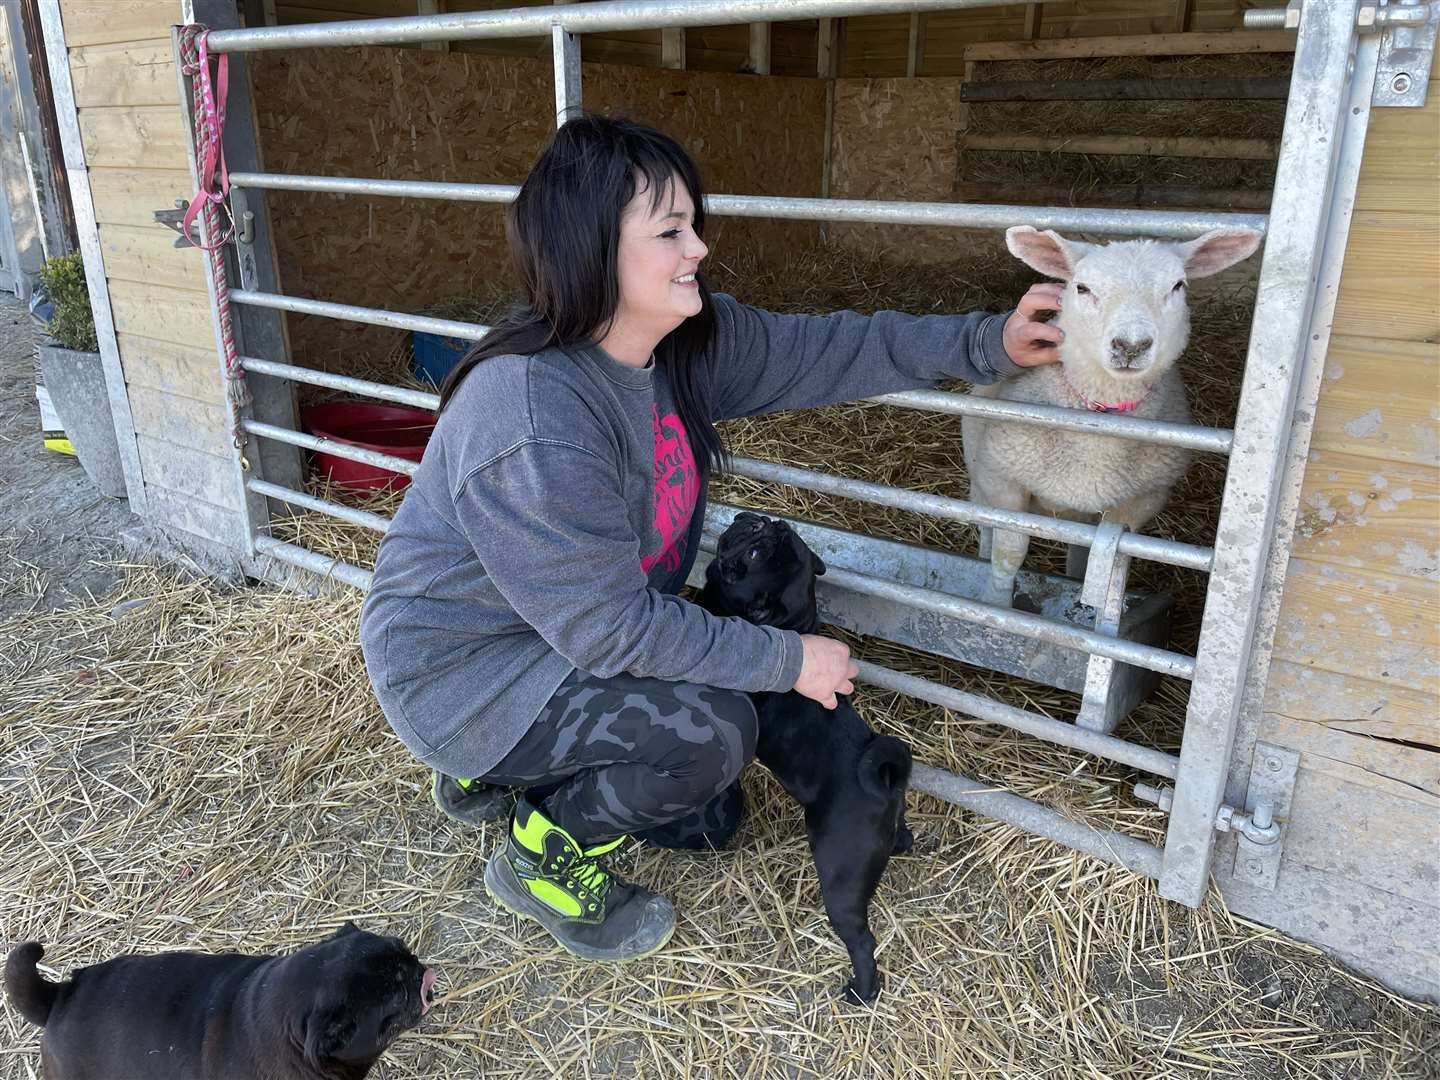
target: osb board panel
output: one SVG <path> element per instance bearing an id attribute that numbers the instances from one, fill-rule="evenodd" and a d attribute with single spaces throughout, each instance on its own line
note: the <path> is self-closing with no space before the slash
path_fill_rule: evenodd
<path id="1" fill-rule="evenodd" d="M 179 91 L 170 42 L 168 38 L 113 45 L 103 45 L 71 49 L 69 56 L 76 107 L 82 109 L 99 106 L 125 106 L 170 105 L 178 109 Z"/>
<path id="2" fill-rule="evenodd" d="M 1300 512 L 1292 554 L 1308 560 L 1397 576 L 1436 584 L 1436 618 L 1440 620 L 1440 468 L 1380 461 L 1312 448 L 1304 475 Z"/>
<path id="3" fill-rule="evenodd" d="M 1262 718 L 1259 737 L 1265 741 L 1302 751 L 1302 766 L 1340 782 L 1375 789 L 1440 812 L 1440 752 L 1355 733 L 1349 730 L 1268 712 Z"/>
<path id="4" fill-rule="evenodd" d="M 89 173 L 92 197 L 97 221 L 100 225 L 122 225 L 152 229 L 173 239 L 179 235 L 154 221 L 153 211 L 174 209 L 177 198 L 188 200 L 193 191 L 193 185 L 188 169 L 140 169 L 92 168 Z"/>
<path id="5" fill-rule="evenodd" d="M 1412 214 L 1381 212 L 1356 212 L 1352 219 L 1333 324 L 1334 333 L 1400 340 L 1440 341 L 1440 233 L 1440 213 Z"/>
<path id="6" fill-rule="evenodd" d="M 1371 740 L 1396 740 L 1440 748 L 1440 696 L 1355 676 L 1347 676 L 1275 658 L 1270 665 L 1263 708 L 1273 718 L 1362 735 Z"/>
<path id="7" fill-rule="evenodd" d="M 208 293 L 117 280 L 110 283 L 110 299 L 117 333 L 134 335 L 204 349 L 214 349 L 215 343 Z"/>
<path id="8" fill-rule="evenodd" d="M 836 198 L 929 201 L 951 201 L 956 173 L 955 135 L 960 120 L 959 78 L 909 78 L 835 81 L 831 195 Z M 902 229 L 886 226 L 830 225 L 829 241 L 840 246 L 897 251 L 913 262 L 953 254 L 954 230 Z"/>
<path id="9" fill-rule="evenodd" d="M 67 45 L 71 48 L 100 44 L 124 42 L 169 37 L 169 27 L 181 21 L 181 0 L 59 0 Z"/>
<path id="10" fill-rule="evenodd" d="M 122 333 L 118 337 L 127 386 L 156 390 L 216 405 L 224 400 L 219 372 L 218 358 L 213 345 L 206 349 Z"/>
<path id="11" fill-rule="evenodd" d="M 552 128 L 551 66 L 543 61 L 400 49 L 328 49 L 305 54 L 257 53 L 254 66 L 262 150 L 269 171 L 515 184 L 521 181 Z M 503 206 L 270 192 L 283 289 L 288 293 L 411 312 L 457 296 L 474 295 L 510 274 L 503 234 Z M 618 109 L 679 136 L 696 156 L 712 192 L 817 196 L 821 169 L 824 86 L 819 81 L 585 65 L 583 76 L 586 105 L 601 110 Z M 401 336 L 396 332 L 292 315 L 289 321 L 297 361 L 339 367 L 358 349 L 383 356 Z M 774 260 L 813 244 L 818 231 L 813 225 L 712 217 L 706 237 L 716 258 L 743 252 Z"/>
<path id="12" fill-rule="evenodd" d="M 136 439 L 143 476 L 147 485 L 158 485 L 178 494 L 209 501 L 231 511 L 242 510 L 241 496 L 229 457 L 220 453 L 211 453 L 186 445 L 173 443 L 147 435 L 137 435 Z"/>
<path id="13" fill-rule="evenodd" d="M 228 453 L 230 424 L 222 405 L 128 383 L 128 395 L 136 431 L 165 442 L 222 456 Z"/>
<path id="14" fill-rule="evenodd" d="M 1330 342 L 1312 436 L 1311 447 L 1382 460 L 1440 466 L 1440 343 L 1395 341 L 1334 335 Z"/>
<path id="15" fill-rule="evenodd" d="M 144 284 L 165 285 L 194 290 L 206 290 L 206 280 L 201 250 L 193 247 L 177 248 L 173 245 L 177 235 L 166 227 L 153 223 L 148 226 L 105 224 L 98 229 L 107 278 L 112 281 L 123 280 Z"/>
<path id="16" fill-rule="evenodd" d="M 188 168 L 185 127 L 180 110 L 173 106 L 105 107 L 79 110 L 78 116 L 87 165 L 92 167 L 171 169 Z"/>
<path id="17" fill-rule="evenodd" d="M 1305 666 L 1392 683 L 1429 694 L 1440 692 L 1440 592 L 1433 582 L 1351 570 L 1291 558 L 1274 643 L 1274 655 Z"/>

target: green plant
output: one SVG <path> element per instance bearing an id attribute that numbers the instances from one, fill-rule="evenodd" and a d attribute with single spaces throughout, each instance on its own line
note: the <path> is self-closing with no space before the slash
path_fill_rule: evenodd
<path id="1" fill-rule="evenodd" d="M 40 270 L 40 276 L 52 301 L 54 312 L 49 329 L 51 335 L 60 345 L 75 351 L 98 352 L 98 344 L 82 256 L 77 252 L 48 259 Z"/>

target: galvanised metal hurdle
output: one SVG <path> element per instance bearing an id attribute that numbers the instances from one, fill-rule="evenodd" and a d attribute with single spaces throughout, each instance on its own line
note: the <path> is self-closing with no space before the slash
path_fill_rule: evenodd
<path id="1" fill-rule="evenodd" d="M 1074 821 L 1040 804 L 936 768 L 916 766 L 916 788 L 1159 880 L 1163 896 L 1197 907 L 1206 894 L 1217 832 L 1234 831 L 1272 883 L 1285 828 L 1269 798 L 1246 793 L 1249 762 L 1231 758 L 1238 734 L 1253 733 L 1299 493 L 1299 469 L 1308 440 L 1370 105 L 1379 41 L 1356 33 L 1354 4 L 1308 2 L 1285 13 L 1251 12 L 1251 24 L 1297 28 L 1296 57 L 1271 214 L 1134 211 L 777 197 L 718 194 L 706 198 L 707 214 L 992 229 L 1022 223 L 1106 236 L 1191 237 L 1214 227 L 1241 226 L 1267 231 L 1244 384 L 1233 431 L 989 400 L 925 390 L 876 399 L 905 408 L 1051 425 L 1230 456 L 1216 544 L 1204 547 L 924 494 L 770 462 L 736 459 L 735 473 L 953 520 L 1026 532 L 1091 549 L 1081 597 L 1097 611 L 1093 628 L 997 607 L 864 570 L 881 541 L 858 539 L 860 569 L 831 569 L 826 582 L 869 600 L 1088 654 L 1084 703 L 1073 725 L 869 663 L 860 664 L 863 680 L 1135 768 L 1172 783 L 1174 788 L 1137 785 L 1137 793 L 1170 811 L 1164 847 Z M 249 51 L 546 35 L 553 41 L 556 118 L 582 102 L 578 35 L 623 29 L 664 28 L 983 7 L 993 0 L 604 0 L 511 10 L 211 31 L 209 51 L 234 57 Z M 1117 636 L 1128 561 L 1137 557 L 1210 573 L 1198 654 L 1194 657 Z M 1119 663 L 1192 681 L 1182 749 L 1176 756 L 1115 738 L 1099 721 Z M 246 191 L 285 190 L 504 203 L 517 194 L 512 186 L 236 172 L 230 176 L 239 209 Z M 254 258 L 242 232 L 233 255 L 241 287 L 228 292 L 229 303 L 479 340 L 484 326 L 287 296 L 254 289 Z M 435 395 L 241 355 L 244 371 L 430 409 L 439 403 Z M 382 532 L 389 519 L 266 481 L 245 463 L 237 445 L 235 475 L 251 498 L 299 506 Z M 248 554 L 303 568 L 366 589 L 371 575 L 364 569 L 276 539 L 251 520 Z M 415 464 L 256 420 L 230 399 L 245 436 L 309 448 L 413 475 Z M 710 512 L 721 525 L 736 507 L 714 506 Z"/>

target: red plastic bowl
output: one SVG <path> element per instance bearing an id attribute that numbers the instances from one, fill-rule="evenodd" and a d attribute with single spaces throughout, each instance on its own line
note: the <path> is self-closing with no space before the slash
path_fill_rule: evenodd
<path id="1" fill-rule="evenodd" d="M 334 402 L 308 407 L 302 411 L 302 426 L 312 435 L 419 462 L 435 425 L 435 416 L 429 412 L 401 406 L 353 402 Z M 335 483 L 350 490 L 399 489 L 409 485 L 410 477 L 394 471 L 316 451 L 316 464 L 320 473 Z"/>

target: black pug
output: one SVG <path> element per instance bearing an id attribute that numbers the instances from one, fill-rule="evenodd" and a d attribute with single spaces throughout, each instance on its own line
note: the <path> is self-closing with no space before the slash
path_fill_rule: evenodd
<path id="1" fill-rule="evenodd" d="M 416 1026 L 428 1008 L 435 977 L 399 939 L 365 932 L 348 922 L 332 936 L 286 956 L 209 955 L 185 952 L 123 957 L 74 971 L 67 982 L 49 983 L 35 969 L 44 949 L 34 941 L 14 948 L 6 963 L 5 984 L 12 1004 L 27 1019 L 45 1028 L 41 1046 L 42 1074 L 52 1080 L 361 1080 L 399 1033 Z"/>
<path id="2" fill-rule="evenodd" d="M 837 708 L 830 710 L 792 690 L 785 693 L 751 693 L 759 718 L 757 757 L 804 808 L 808 836 L 829 921 L 849 951 L 854 972 L 844 991 L 864 1004 L 872 1001 L 880 988 L 867 909 L 892 853 L 908 852 L 914 840 L 904 820 L 904 799 L 913 760 L 908 746 L 898 738 L 874 733 L 844 695 L 837 695 Z M 707 568 L 700 604 L 715 615 L 742 617 L 752 622 L 812 635 L 819 628 L 814 579 L 826 571 L 823 563 L 785 522 L 743 511 L 719 538 L 717 555 Z"/>

